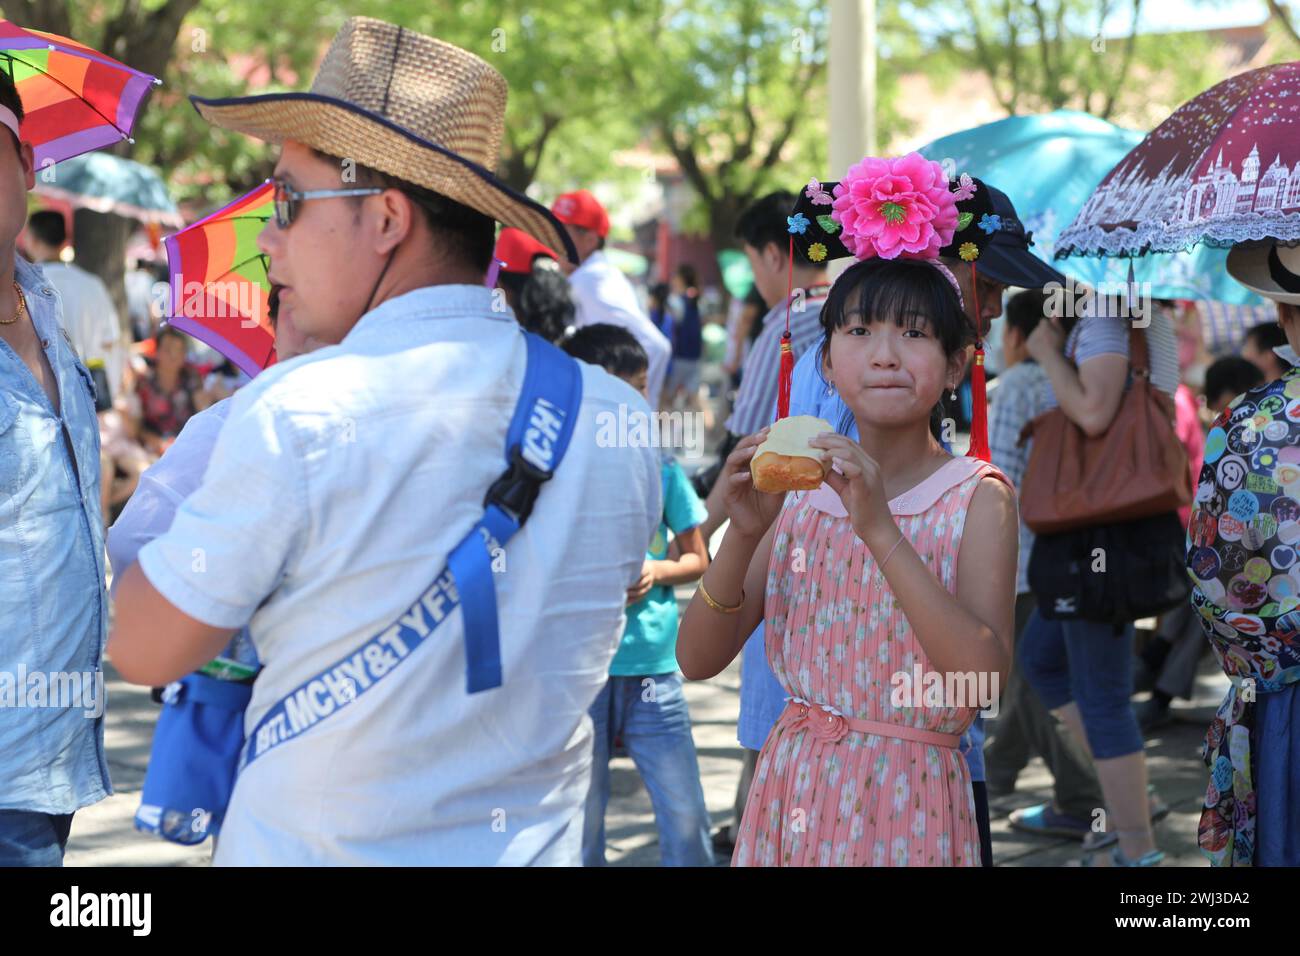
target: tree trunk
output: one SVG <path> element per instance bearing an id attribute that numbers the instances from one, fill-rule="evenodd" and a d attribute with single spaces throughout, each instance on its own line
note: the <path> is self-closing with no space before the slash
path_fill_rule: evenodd
<path id="1" fill-rule="evenodd" d="M 104 214 L 78 208 L 74 213 L 74 229 L 73 233 L 76 262 L 80 267 L 100 277 L 107 287 L 118 314 L 119 328 L 127 330 L 129 323 L 124 277 L 127 244 L 137 224 L 132 220 L 112 214 Z"/>

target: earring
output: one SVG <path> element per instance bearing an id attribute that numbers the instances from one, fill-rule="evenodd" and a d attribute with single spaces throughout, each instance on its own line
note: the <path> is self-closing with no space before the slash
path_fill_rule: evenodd
<path id="1" fill-rule="evenodd" d="M 958 397 L 955 388 L 950 392 L 950 400 L 954 402 L 956 401 Z"/>

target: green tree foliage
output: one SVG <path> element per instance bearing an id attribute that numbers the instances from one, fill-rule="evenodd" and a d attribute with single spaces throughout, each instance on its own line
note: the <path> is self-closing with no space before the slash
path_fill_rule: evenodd
<path id="1" fill-rule="evenodd" d="M 1151 126 L 1166 118 L 1170 108 L 1221 79 L 1212 58 L 1213 42 L 1205 33 L 1138 33 L 1144 0 L 962 0 L 921 0 L 905 4 L 916 22 L 930 25 L 923 39 L 936 51 L 935 69 L 954 68 L 979 71 L 987 77 L 1000 106 L 1011 116 L 1070 107 L 1128 125 Z M 1125 36 L 1104 35 L 1102 27 L 1110 21 L 1128 25 Z"/>

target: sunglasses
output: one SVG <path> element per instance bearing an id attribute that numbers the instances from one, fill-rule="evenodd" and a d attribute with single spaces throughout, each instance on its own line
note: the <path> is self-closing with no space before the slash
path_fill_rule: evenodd
<path id="1" fill-rule="evenodd" d="M 287 229 L 295 219 L 298 204 L 305 201 L 318 199 L 376 195 L 382 193 L 384 189 L 375 187 L 363 188 L 299 191 L 278 180 L 271 180 L 274 188 L 273 197 L 274 216 L 277 226 L 281 229 Z"/>

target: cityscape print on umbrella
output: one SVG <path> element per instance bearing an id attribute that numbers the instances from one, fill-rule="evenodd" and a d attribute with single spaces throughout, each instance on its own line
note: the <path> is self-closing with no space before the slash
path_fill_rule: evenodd
<path id="1" fill-rule="evenodd" d="M 1285 241 L 1300 240 L 1300 131 L 1294 128 L 1300 118 L 1300 62 L 1272 65 L 1231 78 L 1181 106 L 1112 170 L 1080 209 L 1073 223 L 1061 234 L 1056 253 L 1128 255 L 1178 251 L 1202 243 L 1222 247 L 1267 237 Z"/>

